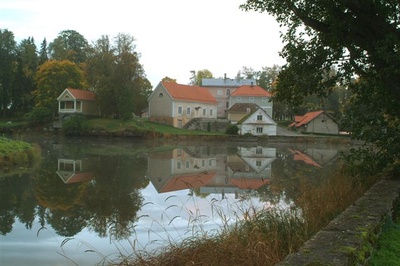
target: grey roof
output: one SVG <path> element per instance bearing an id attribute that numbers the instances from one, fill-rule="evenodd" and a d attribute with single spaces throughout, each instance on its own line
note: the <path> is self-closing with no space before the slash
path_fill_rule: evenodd
<path id="1" fill-rule="evenodd" d="M 245 112 L 249 109 L 252 112 L 257 109 L 260 108 L 257 104 L 253 103 L 236 103 L 228 109 L 228 112 Z"/>
<path id="2" fill-rule="evenodd" d="M 227 87 L 238 87 L 244 85 L 256 85 L 256 80 L 254 79 L 238 79 L 220 78 L 216 78 L 218 79 L 212 78 L 203 78 L 202 81 L 202 86 L 206 86 Z"/>

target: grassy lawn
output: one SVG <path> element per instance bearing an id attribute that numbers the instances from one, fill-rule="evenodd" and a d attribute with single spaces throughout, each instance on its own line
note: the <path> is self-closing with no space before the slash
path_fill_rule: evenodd
<path id="1" fill-rule="evenodd" d="M 0 128 L 2 128 L 9 129 L 23 126 L 27 125 L 27 122 L 25 121 L 18 121 L 4 120 L 0 120 Z"/>
<path id="2" fill-rule="evenodd" d="M 386 224 L 382 233 L 378 240 L 377 246 L 372 255 L 369 261 L 368 265 L 379 266 L 389 265 L 394 266 L 400 266 L 400 220 L 395 223 L 389 222 Z"/>

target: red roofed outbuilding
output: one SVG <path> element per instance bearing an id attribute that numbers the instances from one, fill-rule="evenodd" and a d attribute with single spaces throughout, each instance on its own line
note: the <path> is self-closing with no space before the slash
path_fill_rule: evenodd
<path id="1" fill-rule="evenodd" d="M 310 112 L 302 116 L 295 116 L 295 120 L 289 127 L 302 132 L 308 133 L 331 134 L 339 134 L 339 128 L 338 124 L 329 114 L 322 110 L 318 111 Z"/>
<path id="2" fill-rule="evenodd" d="M 99 110 L 96 103 L 96 97 L 95 93 L 90 91 L 71 88 L 66 88 L 57 99 L 59 106 L 59 112 L 60 118 L 64 117 L 65 115 L 78 114 L 86 115 L 91 116 L 95 116 L 99 115 Z"/>

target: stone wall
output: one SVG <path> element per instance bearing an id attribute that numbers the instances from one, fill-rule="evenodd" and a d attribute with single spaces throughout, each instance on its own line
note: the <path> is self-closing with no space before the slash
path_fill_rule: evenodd
<path id="1" fill-rule="evenodd" d="M 280 266 L 288 265 L 293 266 L 316 265 L 364 265 L 366 262 L 380 233 L 385 220 L 392 217 L 395 203 L 399 200 L 400 194 L 400 178 L 395 179 L 384 179 L 377 183 L 358 200 L 335 219 L 330 222 L 326 227 L 305 243 L 303 247 L 298 252 L 288 255 L 285 260 L 278 264 Z"/>

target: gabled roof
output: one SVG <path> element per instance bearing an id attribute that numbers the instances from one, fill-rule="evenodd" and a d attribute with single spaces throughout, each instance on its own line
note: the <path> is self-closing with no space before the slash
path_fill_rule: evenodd
<path id="1" fill-rule="evenodd" d="M 276 125 L 276 122 L 269 116 L 265 110 L 258 106 L 258 108 L 255 108 L 257 109 L 251 111 L 248 115 L 244 116 L 242 119 L 237 122 L 237 124 L 242 124 L 246 122 L 253 114 L 260 110 L 261 111 L 263 112 L 265 116 L 269 118 L 268 120 L 270 120 L 270 123 L 264 123 L 267 124 L 272 124 Z"/>
<path id="2" fill-rule="evenodd" d="M 272 94 L 261 87 L 257 85 L 244 85 L 242 86 L 241 86 L 230 95 L 233 96 L 246 96 L 265 97 L 271 97 L 272 95 Z"/>
<path id="3" fill-rule="evenodd" d="M 171 97 L 175 100 L 181 100 L 185 101 L 198 102 L 213 103 L 217 104 L 218 102 L 217 101 L 207 89 L 202 87 L 196 86 L 178 84 L 174 82 L 161 82 L 161 85 L 167 90 Z"/>
<path id="4" fill-rule="evenodd" d="M 295 116 L 295 122 L 290 125 L 289 127 L 296 126 L 294 127 L 299 127 L 303 125 L 307 124 L 314 119 L 324 112 L 322 109 L 321 111 L 317 111 L 306 113 L 305 115 L 301 116 Z"/>
<path id="5" fill-rule="evenodd" d="M 70 88 L 66 88 L 59 98 L 58 99 L 67 92 L 69 92 L 75 100 L 82 100 L 91 101 L 95 101 L 96 97 L 96 94 L 93 92 L 85 90 L 76 89 Z"/>
<path id="6" fill-rule="evenodd" d="M 233 112 L 242 113 L 247 112 L 248 108 L 250 111 L 251 112 L 259 108 L 260 108 L 257 104 L 253 103 L 236 103 L 228 109 L 228 112 Z"/>

